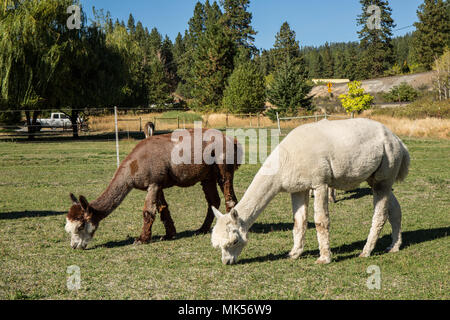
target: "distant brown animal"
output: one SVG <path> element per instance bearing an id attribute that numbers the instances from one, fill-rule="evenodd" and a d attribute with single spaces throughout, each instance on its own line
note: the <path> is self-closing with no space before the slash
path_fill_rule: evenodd
<path id="1" fill-rule="evenodd" d="M 152 122 L 147 122 L 144 127 L 144 133 L 146 138 L 147 138 L 154 135 L 155 127 L 154 123 Z"/>
<path id="2" fill-rule="evenodd" d="M 237 140 L 223 135 L 220 131 L 211 129 L 216 136 L 216 139 L 202 143 L 202 152 L 210 149 L 214 160 L 213 164 L 207 164 L 202 156 L 201 163 L 195 164 L 175 164 L 172 160 L 172 153 L 177 141 L 173 141 L 170 134 L 153 136 L 141 141 L 121 163 L 107 189 L 95 200 L 90 203 L 81 195 L 78 200 L 72 193 L 70 196 L 72 203 L 66 218 L 66 231 L 71 234 L 71 247 L 85 249 L 98 227 L 100 221 L 107 217 L 112 211 L 116 209 L 126 196 L 133 189 L 147 191 L 143 212 L 144 223 L 141 235 L 134 243 L 148 243 L 151 239 L 151 228 L 157 214 L 159 212 L 166 231 L 165 239 L 172 239 L 177 233 L 164 196 L 163 189 L 175 186 L 184 187 L 190 187 L 200 181 L 208 204 L 207 216 L 197 233 L 208 233 L 214 218 L 211 206 L 220 207 L 220 197 L 218 193 L 216 183 L 220 186 L 225 198 L 227 212 L 231 210 L 237 202 L 233 187 L 234 172 L 238 167 L 238 158 L 242 151 L 241 147 Z M 191 141 L 194 146 L 194 130 L 187 130 L 187 135 L 191 137 Z M 228 156 L 230 151 L 233 151 L 231 160 L 225 161 L 217 161 Z M 191 148 L 192 152 L 192 160 L 194 157 L 194 148 Z M 219 145 L 224 149 L 215 148 Z M 222 144 L 218 144 L 221 139 Z"/>

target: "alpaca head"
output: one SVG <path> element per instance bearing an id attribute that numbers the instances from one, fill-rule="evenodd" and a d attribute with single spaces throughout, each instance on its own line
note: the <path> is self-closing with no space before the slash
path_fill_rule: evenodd
<path id="1" fill-rule="evenodd" d="M 92 222 L 92 210 L 89 205 L 85 197 L 81 196 L 79 197 L 79 201 L 73 194 L 69 194 L 72 201 L 72 205 L 66 217 L 66 222 L 65 229 L 67 233 L 71 234 L 71 247 L 74 249 L 80 248 L 81 249 L 85 249 L 90 240 L 91 240 L 98 225 Z"/>
<path id="2" fill-rule="evenodd" d="M 215 207 L 211 207 L 217 219 L 216 224 L 213 229 L 211 239 L 213 247 L 222 249 L 222 264 L 232 264 L 236 263 L 238 257 L 247 242 L 246 230 L 244 228 L 241 220 L 235 208 L 231 209 L 230 213 L 224 215 L 218 211 Z"/>

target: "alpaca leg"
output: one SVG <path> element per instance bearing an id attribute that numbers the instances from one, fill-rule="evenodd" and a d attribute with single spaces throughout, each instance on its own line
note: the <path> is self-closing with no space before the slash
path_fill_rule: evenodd
<path id="1" fill-rule="evenodd" d="M 329 229 L 330 223 L 329 224 L 328 202 L 328 190 L 326 185 L 324 185 L 319 187 L 314 190 L 314 218 L 316 227 L 317 235 L 319 246 L 320 256 L 316 263 L 325 264 L 331 262 L 331 253 L 329 239 Z"/>
<path id="2" fill-rule="evenodd" d="M 398 252 L 402 242 L 401 231 L 401 219 L 402 217 L 401 208 L 394 194 L 391 191 L 390 195 L 388 207 L 388 218 L 392 228 L 392 242 L 390 246 L 385 250 L 388 252 Z"/>
<path id="3" fill-rule="evenodd" d="M 334 188 L 328 187 L 328 195 L 329 201 L 335 203 L 336 201 L 336 190 Z"/>
<path id="4" fill-rule="evenodd" d="M 166 202 L 163 191 L 161 190 L 158 195 L 158 211 L 160 214 L 161 220 L 163 223 L 166 231 L 166 235 L 162 237 L 162 240 L 169 240 L 174 238 L 176 233 L 176 229 L 174 225 L 174 223 L 171 217 L 167 202 Z"/>
<path id="5" fill-rule="evenodd" d="M 361 257 L 369 257 L 375 246 L 380 233 L 388 217 L 388 204 L 390 196 L 391 190 L 391 186 L 387 187 L 374 185 L 373 189 L 374 197 L 374 215 L 372 221 L 372 225 L 368 237 L 367 241 L 360 256 Z"/>
<path id="6" fill-rule="evenodd" d="M 220 197 L 217 190 L 216 183 L 214 180 L 207 180 L 201 182 L 202 188 L 206 198 L 208 205 L 208 209 L 207 214 L 203 223 L 199 230 L 196 231 L 197 234 L 205 234 L 210 231 L 211 225 L 214 219 L 214 214 L 210 206 L 214 206 L 215 208 L 219 208 L 220 204 Z"/>
<path id="7" fill-rule="evenodd" d="M 295 259 L 299 257 L 302 253 L 304 248 L 305 238 L 305 234 L 307 227 L 307 219 L 309 196 L 309 191 L 308 191 L 291 194 L 291 199 L 294 217 L 294 226 L 293 231 L 294 245 L 292 249 L 289 254 L 290 258 Z"/>
<path id="8" fill-rule="evenodd" d="M 222 181 L 224 181 L 218 183 L 221 190 L 225 198 L 226 212 L 228 212 L 238 203 L 237 198 L 234 191 L 233 182 L 233 175 L 227 172 L 227 173 L 223 174 L 224 177 Z"/>
<path id="9" fill-rule="evenodd" d="M 144 222 L 142 232 L 139 238 L 135 239 L 135 244 L 147 243 L 151 241 L 151 231 L 152 225 L 155 219 L 157 211 L 157 198 L 158 190 L 154 187 L 149 187 L 144 206 L 143 215 Z"/>

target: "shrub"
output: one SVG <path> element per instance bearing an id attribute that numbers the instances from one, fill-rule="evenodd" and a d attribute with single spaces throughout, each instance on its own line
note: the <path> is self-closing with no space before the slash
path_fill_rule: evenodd
<path id="1" fill-rule="evenodd" d="M 387 101 L 392 102 L 411 102 L 415 100 L 419 97 L 419 92 L 411 86 L 405 82 L 404 82 L 399 85 L 394 87 L 384 96 Z"/>
<path id="2" fill-rule="evenodd" d="M 347 113 L 359 112 L 358 113 L 371 107 L 374 99 L 374 97 L 369 94 L 365 94 L 364 88 L 361 88 L 361 82 L 356 81 L 348 83 L 349 90 L 348 94 L 343 94 L 339 96 L 343 107 Z"/>
<path id="3" fill-rule="evenodd" d="M 240 65 L 233 72 L 229 79 L 228 84 L 224 92 L 223 103 L 223 107 L 228 111 L 234 113 L 252 113 L 260 111 L 265 106 L 265 85 L 264 76 L 253 62 L 248 62 Z"/>
<path id="4" fill-rule="evenodd" d="M 442 101 L 434 101 L 431 97 L 426 97 L 415 101 L 409 105 L 400 107 L 396 107 L 388 108 L 377 109 L 372 112 L 372 115 L 382 115 L 389 116 L 397 118 L 420 119 L 429 118 L 431 117 L 438 118 L 450 119 L 450 99 Z"/>

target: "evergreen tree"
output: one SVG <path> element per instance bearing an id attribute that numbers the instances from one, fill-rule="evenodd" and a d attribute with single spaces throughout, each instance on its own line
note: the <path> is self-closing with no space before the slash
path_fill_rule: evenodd
<path id="1" fill-rule="evenodd" d="M 425 0 L 417 12 L 419 21 L 414 24 L 417 30 L 414 36 L 414 43 L 417 56 L 418 62 L 424 65 L 427 69 L 431 69 L 433 63 L 436 58 L 443 54 L 445 47 L 450 45 L 450 18 L 449 11 L 450 3 L 442 0 Z"/>
<path id="2" fill-rule="evenodd" d="M 358 33 L 362 54 L 360 57 L 360 62 L 358 67 L 361 78 L 365 78 L 382 75 L 384 71 L 390 68 L 394 61 L 392 38 L 392 30 L 395 26 L 394 22 L 391 16 L 392 9 L 391 9 L 387 0 L 360 0 L 362 7 L 362 14 L 358 16 L 357 24 L 363 27 Z M 375 24 L 370 25 L 369 23 L 375 12 L 368 12 L 370 5 L 376 5 L 380 10 L 381 15 L 379 28 Z"/>
<path id="3" fill-rule="evenodd" d="M 233 70 L 233 58 L 235 54 L 235 46 L 232 40 L 224 30 L 222 24 L 210 24 L 199 39 L 197 48 L 194 52 L 192 70 L 194 76 L 190 79 L 193 83 L 193 88 L 192 92 L 196 108 L 205 111 L 211 111 L 218 107 L 221 103 L 227 79 Z"/>
<path id="4" fill-rule="evenodd" d="M 276 34 L 274 48 L 273 52 L 274 58 L 275 69 L 283 65 L 289 60 L 294 66 L 301 58 L 299 42 L 296 39 L 296 35 L 295 31 L 291 29 L 288 22 L 284 22 L 280 28 L 280 31 Z"/>
<path id="5" fill-rule="evenodd" d="M 266 113 L 272 120 L 276 120 L 276 112 L 278 112 L 280 116 L 296 116 L 301 109 L 312 110 L 312 96 L 309 96 L 312 86 L 307 83 L 304 69 L 303 71 L 301 65 L 295 64 L 289 59 L 275 72 L 274 79 L 267 92 L 268 101 L 277 107 L 277 110 L 271 109 Z"/>
<path id="6" fill-rule="evenodd" d="M 242 64 L 239 67 L 235 68 L 229 79 L 229 83 L 224 93 L 223 102 L 223 106 L 228 112 L 237 113 L 253 113 L 258 112 L 265 106 L 265 87 L 264 76 L 255 63 L 250 61 Z"/>
<path id="7" fill-rule="evenodd" d="M 322 77 L 328 79 L 333 78 L 334 74 L 334 60 L 330 47 L 328 43 L 326 43 L 324 47 L 323 54 L 322 53 L 323 61 L 323 70 Z"/>
<path id="8" fill-rule="evenodd" d="M 248 12 L 248 8 L 250 4 L 250 0 L 221 0 L 221 3 L 224 9 L 224 23 L 231 36 L 232 39 L 238 47 L 243 47 L 249 49 L 252 54 L 257 52 L 257 50 L 253 43 L 255 39 L 256 32 L 251 25 L 252 17 L 252 13 Z"/>
<path id="9" fill-rule="evenodd" d="M 130 12 L 129 18 L 127 24 L 128 32 L 132 34 L 134 34 L 136 30 L 135 21 L 135 20 L 132 14 Z"/>

